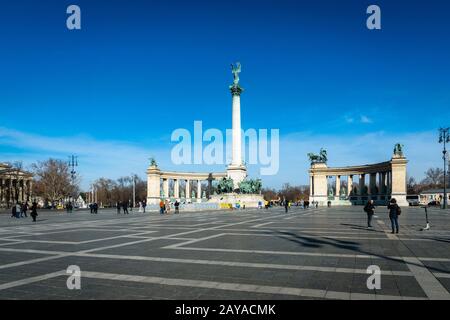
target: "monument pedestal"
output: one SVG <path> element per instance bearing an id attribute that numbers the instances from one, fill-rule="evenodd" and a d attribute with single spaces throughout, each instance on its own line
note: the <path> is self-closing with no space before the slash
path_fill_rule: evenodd
<path id="1" fill-rule="evenodd" d="M 233 180 L 233 186 L 234 190 L 239 188 L 239 183 L 243 181 L 247 176 L 247 170 L 245 166 L 241 165 L 242 166 L 234 165 L 229 165 L 227 169 L 227 176 Z"/>
<path id="2" fill-rule="evenodd" d="M 258 208 L 258 205 L 264 206 L 264 197 L 259 194 L 246 194 L 230 193 L 226 193 L 228 194 L 212 195 L 208 202 L 213 203 L 217 203 L 225 205 L 230 204 L 233 208 L 238 202 L 242 209 L 245 205 L 245 208 Z M 223 206 L 224 208 L 227 206 Z"/>

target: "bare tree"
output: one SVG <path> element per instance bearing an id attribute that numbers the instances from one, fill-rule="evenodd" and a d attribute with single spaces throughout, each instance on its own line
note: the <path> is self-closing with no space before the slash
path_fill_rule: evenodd
<path id="1" fill-rule="evenodd" d="M 428 185 L 429 187 L 438 188 L 443 186 L 444 176 L 443 170 L 439 168 L 429 168 L 425 173 L 425 178 L 426 179 L 422 180 L 421 184 Z"/>
<path id="2" fill-rule="evenodd" d="M 43 197 L 47 202 L 51 202 L 53 204 L 58 201 L 62 200 L 68 196 L 75 194 L 79 188 L 77 180 L 72 181 L 67 162 L 51 158 L 45 161 L 39 162 L 32 165 L 33 172 L 35 176 L 34 191 L 35 195 Z"/>

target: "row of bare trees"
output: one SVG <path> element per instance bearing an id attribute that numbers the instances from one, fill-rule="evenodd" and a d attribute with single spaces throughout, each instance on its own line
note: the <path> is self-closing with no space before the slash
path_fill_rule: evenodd
<path id="1" fill-rule="evenodd" d="M 267 188 L 263 188 L 262 191 L 265 200 L 271 201 L 272 200 L 281 200 L 285 199 L 289 201 L 294 201 L 307 200 L 309 197 L 309 186 L 293 186 L 288 183 L 285 183 L 280 190 L 278 190 Z"/>
<path id="2" fill-rule="evenodd" d="M 146 182 L 136 175 L 134 176 L 127 176 L 121 177 L 116 180 L 114 180 L 102 177 L 95 181 L 93 186 L 96 193 L 96 199 L 98 204 L 105 207 L 112 207 L 118 202 L 127 202 L 131 203 L 133 200 L 133 182 L 135 185 L 135 189 L 136 203 L 146 200 L 147 190 Z"/>
<path id="3" fill-rule="evenodd" d="M 414 177 L 408 177 L 407 184 L 407 194 L 418 194 L 425 190 L 432 189 L 440 189 L 444 187 L 444 170 L 440 168 L 429 168 L 425 173 L 425 178 L 418 183 Z M 448 174 L 446 178 L 448 187 L 449 183 L 449 178 Z"/>

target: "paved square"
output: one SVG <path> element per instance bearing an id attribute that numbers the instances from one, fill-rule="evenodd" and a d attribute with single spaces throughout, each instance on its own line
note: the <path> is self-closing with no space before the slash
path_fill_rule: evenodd
<path id="1" fill-rule="evenodd" d="M 406 208 L 400 218 L 400 235 L 390 234 L 389 220 L 385 208 L 377 208 L 373 230 L 366 230 L 366 216 L 361 207 L 346 207 L 307 209 L 293 207 L 288 215 L 281 207 L 267 210 L 215 211 L 164 215 L 133 212 L 127 216 L 116 214 L 114 210 L 101 210 L 97 216 L 83 211 L 71 213 L 41 213 L 38 222 L 33 224 L 30 219 L 15 219 L 6 214 L 0 215 L 0 299 L 450 299 L 450 213 L 435 209 L 429 209 L 431 231 L 419 231 L 425 224 L 424 208 Z M 68 290 L 66 283 L 68 276 L 66 270 L 72 264 L 81 268 L 81 290 Z M 368 290 L 366 283 L 369 276 L 366 271 L 371 264 L 381 268 L 381 290 Z"/>

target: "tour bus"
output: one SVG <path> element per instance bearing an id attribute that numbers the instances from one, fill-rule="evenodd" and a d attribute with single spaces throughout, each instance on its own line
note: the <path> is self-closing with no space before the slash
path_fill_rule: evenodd
<path id="1" fill-rule="evenodd" d="M 420 200 L 419 195 L 408 195 L 407 194 L 406 199 L 409 204 L 409 206 L 419 206 L 420 204 Z"/>

